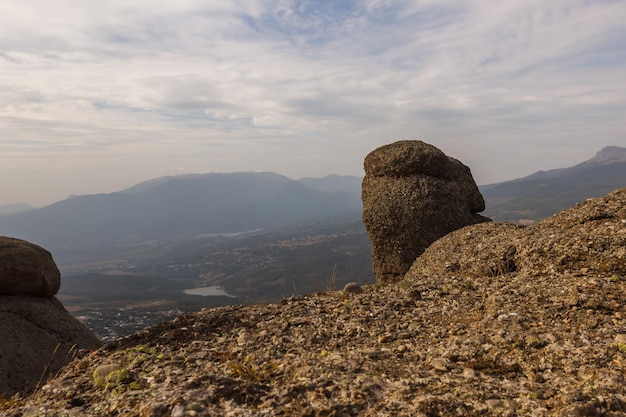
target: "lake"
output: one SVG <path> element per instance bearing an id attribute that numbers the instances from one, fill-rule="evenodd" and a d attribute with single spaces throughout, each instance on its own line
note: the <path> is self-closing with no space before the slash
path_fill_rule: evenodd
<path id="1" fill-rule="evenodd" d="M 184 293 L 189 295 L 210 296 L 225 296 L 233 298 L 237 298 L 236 297 L 226 292 L 223 287 L 210 286 L 208 287 L 203 287 L 191 289 L 183 290 Z"/>

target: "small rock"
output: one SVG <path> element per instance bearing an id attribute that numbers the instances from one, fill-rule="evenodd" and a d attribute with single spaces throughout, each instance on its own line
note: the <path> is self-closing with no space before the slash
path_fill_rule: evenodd
<path id="1" fill-rule="evenodd" d="M 422 298 L 422 296 L 421 291 L 415 288 L 412 288 L 407 291 L 406 296 L 407 299 L 415 301 L 423 299 Z"/>
<path id="2" fill-rule="evenodd" d="M 175 406 L 174 406 L 171 412 L 171 417 L 181 417 L 183 416 L 185 411 L 185 407 L 181 405 L 177 405 Z"/>
<path id="3" fill-rule="evenodd" d="M 380 352 L 377 350 L 371 349 L 367 349 L 369 350 L 363 350 L 361 353 L 366 357 L 370 359 L 376 359 L 380 356 Z"/>
<path id="4" fill-rule="evenodd" d="M 109 363 L 111 364 L 106 364 L 98 366 L 94 371 L 93 375 L 94 381 L 104 380 L 109 374 L 122 368 L 121 364 L 117 363 Z"/>
<path id="5" fill-rule="evenodd" d="M 616 343 L 625 344 L 626 344 L 626 334 L 618 334 L 617 336 L 616 334 L 615 341 Z"/>
<path id="6" fill-rule="evenodd" d="M 358 294 L 363 292 L 362 288 L 358 283 L 354 282 L 349 282 L 344 286 L 343 290 L 343 294 Z"/>
<path id="7" fill-rule="evenodd" d="M 445 372 L 449 370 L 449 363 L 446 359 L 442 358 L 432 359 L 431 364 L 432 368 L 437 371 Z"/>
<path id="8" fill-rule="evenodd" d="M 477 377 L 477 373 L 474 369 L 470 368 L 465 368 L 462 375 L 466 378 L 469 379 L 473 379 Z"/>
<path id="9" fill-rule="evenodd" d="M 238 345 L 241 346 L 247 345 L 255 342 L 256 340 L 254 336 L 248 331 L 244 329 L 239 333 L 237 340 Z"/>

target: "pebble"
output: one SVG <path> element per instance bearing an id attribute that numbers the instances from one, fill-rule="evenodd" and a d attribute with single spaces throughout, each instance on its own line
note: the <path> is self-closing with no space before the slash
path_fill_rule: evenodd
<path id="1" fill-rule="evenodd" d="M 343 290 L 343 294 L 356 294 L 363 293 L 363 290 L 361 286 L 356 282 L 349 282 L 344 286 Z"/>
<path id="2" fill-rule="evenodd" d="M 437 371 L 445 372 L 449 370 L 448 364 L 449 366 L 449 364 L 447 360 L 442 358 L 432 359 L 431 364 L 432 368 Z"/>
<path id="3" fill-rule="evenodd" d="M 115 371 L 121 369 L 121 365 L 118 363 L 109 363 L 111 364 L 106 364 L 98 366 L 95 370 L 93 376 L 94 374 L 94 378 L 104 378 L 110 374 L 110 373 Z"/>
<path id="4" fill-rule="evenodd" d="M 256 340 L 254 336 L 248 331 L 244 329 L 239 333 L 237 340 L 238 345 L 241 346 L 247 345 L 255 342 Z"/>
<path id="5" fill-rule="evenodd" d="M 171 413 L 171 417 L 183 417 L 185 411 L 185 407 L 181 405 L 175 405 L 172 410 Z"/>
<path id="6" fill-rule="evenodd" d="M 626 344 L 626 334 L 617 334 L 615 338 L 615 342 L 622 344 Z"/>
<path id="7" fill-rule="evenodd" d="M 477 377 L 477 373 L 474 369 L 470 368 L 465 368 L 462 373 L 463 377 L 467 378 L 468 379 L 473 379 Z"/>

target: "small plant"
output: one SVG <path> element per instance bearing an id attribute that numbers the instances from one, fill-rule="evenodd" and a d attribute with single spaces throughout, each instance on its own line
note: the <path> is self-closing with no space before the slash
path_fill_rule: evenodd
<path id="1" fill-rule="evenodd" d="M 257 382 L 263 382 L 268 380 L 276 374 L 278 369 L 278 364 L 273 361 L 256 364 L 254 355 L 249 355 L 242 361 L 237 361 L 233 360 L 228 362 L 227 366 L 229 373 L 240 378 Z"/>
<path id="2" fill-rule="evenodd" d="M 61 343 L 58 343 L 52 353 L 41 374 L 40 378 L 35 387 L 35 391 L 36 391 L 40 388 L 46 377 L 51 364 L 60 347 L 61 347 Z M 70 353 L 75 349 L 76 345 L 74 345 L 70 350 L 69 354 Z"/>
<path id="3" fill-rule="evenodd" d="M 22 404 L 22 400 L 21 400 L 16 397 L 8 398 L 3 395 L 5 394 L 0 393 L 0 411 L 9 409 L 13 407 L 18 406 Z"/>
<path id="4" fill-rule="evenodd" d="M 327 291 L 333 291 L 335 287 L 337 275 L 337 266 L 338 265 L 334 264 L 333 269 L 330 275 L 327 280 L 327 284 L 326 286 Z"/>

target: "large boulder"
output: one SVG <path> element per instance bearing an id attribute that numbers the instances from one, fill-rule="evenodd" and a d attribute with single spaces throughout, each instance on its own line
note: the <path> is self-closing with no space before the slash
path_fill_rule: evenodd
<path id="1" fill-rule="evenodd" d="M 47 376 L 53 375 L 84 349 L 96 349 L 102 344 L 85 326 L 67 312 L 61 303 L 54 297 L 34 297 L 26 295 L 14 296 L 0 295 L 0 371 L 0 393 L 9 396 L 17 392 L 25 393 L 31 391 L 46 380 Z"/>
<path id="2" fill-rule="evenodd" d="M 446 155 L 437 148 L 421 141 L 399 141 L 379 148 L 368 154 L 364 161 L 365 175 L 362 188 L 363 220 L 371 241 L 374 272 L 379 282 L 394 282 L 402 278 L 415 260 L 430 244 L 448 233 L 465 226 L 490 220 L 477 214 L 485 209 L 484 201 L 474 181 L 469 168 L 457 160 Z"/>
<path id="3" fill-rule="evenodd" d="M 19 239 L 0 237 L 0 395 L 9 396 L 17 392 L 23 393 L 31 391 L 44 381 L 48 375 L 54 374 L 82 350 L 97 348 L 102 344 L 86 327 L 67 312 L 61 303 L 54 297 L 60 286 L 60 273 L 49 252 L 38 246 Z"/>
<path id="4" fill-rule="evenodd" d="M 488 280 L 492 277 L 522 273 L 526 276 L 549 277 L 561 274 L 572 276 L 589 273 L 615 280 L 626 274 L 626 188 L 609 193 L 605 197 L 587 200 L 527 228 L 509 223 L 496 222 L 465 227 L 447 235 L 431 245 L 414 263 L 404 278 L 408 280 L 437 284 L 438 278 L 450 275 L 472 280 Z"/>
<path id="5" fill-rule="evenodd" d="M 0 236 L 0 294 L 9 295 L 30 295 L 38 297 L 49 297 L 55 295 L 60 287 L 60 273 L 50 253 L 39 246 L 23 240 Z"/>

